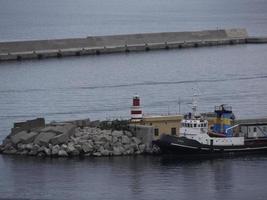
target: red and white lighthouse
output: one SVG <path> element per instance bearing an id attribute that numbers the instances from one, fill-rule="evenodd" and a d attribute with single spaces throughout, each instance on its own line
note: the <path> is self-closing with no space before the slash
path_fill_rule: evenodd
<path id="1" fill-rule="evenodd" d="M 139 120 L 143 118 L 142 109 L 140 105 L 140 97 L 138 95 L 134 95 L 133 98 L 131 110 L 131 119 L 134 120 Z"/>

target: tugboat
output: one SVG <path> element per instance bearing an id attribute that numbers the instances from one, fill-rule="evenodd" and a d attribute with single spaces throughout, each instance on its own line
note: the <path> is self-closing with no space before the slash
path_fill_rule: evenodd
<path id="1" fill-rule="evenodd" d="M 240 125 L 233 125 L 234 115 L 230 106 L 222 105 L 215 107 L 215 112 L 216 116 L 215 123 L 209 128 L 207 120 L 197 112 L 197 106 L 196 95 L 194 95 L 192 106 L 192 113 L 187 114 L 181 122 L 180 135 L 181 136 L 177 136 L 164 134 L 157 140 L 152 143 L 159 147 L 162 153 L 174 154 L 179 156 L 190 155 L 217 155 L 232 154 L 241 153 L 243 154 L 248 153 L 263 152 L 267 151 L 267 137 L 256 138 L 248 138 L 244 136 L 240 136 L 241 134 L 235 132 L 232 130 Z"/>

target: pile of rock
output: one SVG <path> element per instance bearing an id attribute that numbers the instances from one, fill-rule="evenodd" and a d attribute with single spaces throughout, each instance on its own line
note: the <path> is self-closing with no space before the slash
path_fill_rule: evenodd
<path id="1" fill-rule="evenodd" d="M 56 123 L 52 124 L 49 124 L 43 127 L 35 128 L 31 130 L 24 130 L 16 131 L 7 136 L 2 145 L 0 145 L 0 151 L 4 154 L 14 154 L 23 155 L 56 157 L 59 156 L 63 157 L 72 156 L 111 156 L 130 155 L 141 154 L 149 151 L 149 148 L 129 131 L 115 130 L 103 130 L 96 127 L 82 126 L 78 126 L 74 123 Z"/>

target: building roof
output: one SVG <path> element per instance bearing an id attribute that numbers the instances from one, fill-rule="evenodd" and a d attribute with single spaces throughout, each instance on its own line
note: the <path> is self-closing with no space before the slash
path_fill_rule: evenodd
<path id="1" fill-rule="evenodd" d="M 149 116 L 144 116 L 142 120 L 142 121 L 146 122 L 151 121 L 168 121 L 177 120 L 181 120 L 183 117 L 183 115 L 147 115 Z"/>
<path id="2" fill-rule="evenodd" d="M 267 117 L 265 118 L 249 119 L 240 119 L 235 121 L 236 124 L 245 125 L 251 125 L 249 126 L 258 125 L 267 125 Z"/>

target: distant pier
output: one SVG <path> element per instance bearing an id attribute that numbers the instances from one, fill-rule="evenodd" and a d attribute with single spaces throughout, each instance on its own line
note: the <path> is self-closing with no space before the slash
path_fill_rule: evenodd
<path id="1" fill-rule="evenodd" d="M 179 49 L 183 48 L 225 45 L 244 44 L 252 44 L 267 43 L 267 37 L 249 37 L 247 33 L 246 29 L 223 29 L 221 30 L 210 30 L 190 32 L 175 32 L 153 33 L 118 35 L 108 36 L 92 36 L 85 38 L 62 39 L 46 40 L 23 41 L 5 42 L 0 42 L 0 61 L 24 60 L 31 59 L 39 59 L 72 56 L 95 55 L 113 53 L 145 51 L 165 49 Z"/>

